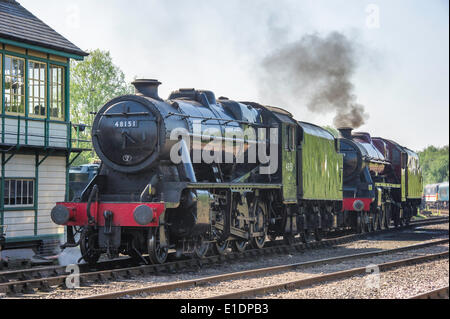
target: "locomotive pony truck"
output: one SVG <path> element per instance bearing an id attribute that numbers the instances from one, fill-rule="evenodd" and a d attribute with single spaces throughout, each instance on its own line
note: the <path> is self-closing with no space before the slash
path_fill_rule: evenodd
<path id="1" fill-rule="evenodd" d="M 242 252 L 248 245 L 260 250 L 267 240 L 283 237 L 286 242 L 319 240 L 329 232 L 344 229 L 354 229 L 361 232 L 387 227 L 392 220 L 397 225 L 406 224 L 415 213 L 420 202 L 421 176 L 417 154 L 391 141 L 344 129 L 340 139 L 314 124 L 296 121 L 290 113 L 282 109 L 251 102 L 237 102 L 224 97 L 217 98 L 212 91 L 189 89 L 175 90 L 166 101 L 158 96 L 159 81 L 154 80 L 135 80 L 136 94 L 117 97 L 102 107 L 96 115 L 92 130 L 93 146 L 101 161 L 98 173 L 79 197 L 72 202 L 59 203 L 53 208 L 51 216 L 55 223 L 67 226 L 68 241 L 64 247 L 80 246 L 83 260 L 94 264 L 104 252 L 110 259 L 126 253 L 138 261 L 147 262 L 146 253 L 151 263 L 165 263 L 170 249 L 200 259 L 208 253 L 224 254 L 228 247 Z"/>

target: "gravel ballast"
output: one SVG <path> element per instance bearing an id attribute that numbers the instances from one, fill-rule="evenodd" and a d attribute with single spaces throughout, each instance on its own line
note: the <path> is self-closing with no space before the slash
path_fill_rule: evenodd
<path id="1" fill-rule="evenodd" d="M 22 296 L 29 298 L 75 298 L 115 291 L 140 288 L 148 286 L 157 285 L 215 275 L 246 270 L 308 261 L 366 252 L 382 249 L 384 250 L 416 244 L 425 240 L 448 238 L 448 223 L 423 227 L 418 231 L 407 230 L 383 235 L 373 235 L 366 239 L 328 248 L 317 249 L 291 255 L 286 254 L 260 257 L 252 261 L 241 260 L 236 262 L 220 264 L 215 267 L 207 267 L 194 272 L 187 272 L 171 275 L 137 277 L 130 280 L 124 280 L 88 286 L 73 290 L 63 290 L 59 289 L 46 294 L 37 294 Z M 195 288 L 190 290 L 174 291 L 162 294 L 146 296 L 140 296 L 146 298 L 204 298 L 215 295 L 231 292 L 235 289 L 246 289 L 283 281 L 294 280 L 291 278 L 305 278 L 323 273 L 365 266 L 371 263 L 381 263 L 394 260 L 413 257 L 422 254 L 427 254 L 448 251 L 448 245 L 440 245 L 412 251 L 400 253 L 394 256 L 390 255 L 374 257 L 366 260 L 350 261 L 344 263 L 307 268 L 283 273 L 277 273 L 265 276 L 263 280 L 259 277 L 229 281 L 215 285 L 205 286 L 201 289 Z M 446 275 L 448 281 L 448 271 Z"/>
<path id="2" fill-rule="evenodd" d="M 449 264 L 448 259 L 446 259 L 398 268 L 393 270 L 380 273 L 380 278 L 373 277 L 373 275 L 355 276 L 348 279 L 316 285 L 308 288 L 300 289 L 261 296 L 258 298 L 273 299 L 401 299 L 410 298 L 414 296 L 444 287 L 449 285 Z"/>
<path id="3" fill-rule="evenodd" d="M 190 299 L 205 298 L 228 293 L 271 285 L 314 277 L 319 275 L 356 268 L 379 264 L 402 259 L 411 258 L 428 254 L 432 254 L 448 250 L 448 245 L 437 246 L 389 255 L 372 257 L 346 261 L 336 264 L 329 264 L 299 269 L 285 272 L 247 278 L 242 278 L 198 287 L 194 287 L 190 289 L 184 289 L 177 291 L 172 291 L 165 293 L 140 296 L 146 298 L 170 299 L 177 298 L 186 298 Z M 448 271 L 446 275 L 448 281 Z M 406 278 L 409 273 L 405 273 Z"/>

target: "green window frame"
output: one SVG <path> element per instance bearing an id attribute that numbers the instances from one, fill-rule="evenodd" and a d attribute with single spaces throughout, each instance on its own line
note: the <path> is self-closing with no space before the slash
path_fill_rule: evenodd
<path id="1" fill-rule="evenodd" d="M 45 62 L 41 62 L 32 60 L 28 60 L 28 106 L 28 114 L 33 117 L 45 118 L 47 113 L 47 65 Z"/>
<path id="2" fill-rule="evenodd" d="M 3 199 L 4 207 L 8 208 L 13 207 L 34 207 L 35 183 L 35 178 L 5 178 L 4 183 L 4 194 Z"/>
<path id="3" fill-rule="evenodd" d="M 2 65 L 3 60 L 3 56 L 0 52 L 0 107 L 2 107 L 3 103 L 3 63 Z M 1 111 L 0 109 L 0 114 L 3 113 L 2 109 Z M 0 47 L 1 49 L 1 45 L 0 43 Z"/>
<path id="4" fill-rule="evenodd" d="M 50 67 L 50 118 L 64 121 L 65 117 L 65 68 L 62 66 L 51 64 Z"/>
<path id="5" fill-rule="evenodd" d="M 5 113 L 13 115 L 25 115 L 25 59 L 9 55 L 5 55 L 4 76 L 5 82 L 4 86 L 5 106 Z"/>

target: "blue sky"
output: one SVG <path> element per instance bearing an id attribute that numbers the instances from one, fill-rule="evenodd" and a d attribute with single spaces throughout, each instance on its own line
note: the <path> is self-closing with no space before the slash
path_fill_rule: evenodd
<path id="1" fill-rule="evenodd" d="M 252 100 L 267 104 L 278 105 L 277 101 L 263 100 L 258 75 L 261 59 L 284 44 L 298 40 L 305 34 L 316 32 L 325 35 L 333 31 L 342 32 L 358 44 L 358 67 L 353 78 L 358 102 L 364 105 L 370 117 L 360 130 L 395 140 L 417 151 L 431 144 L 441 146 L 449 143 L 449 5 L 447 0 L 398 0 L 394 1 L 328 0 L 247 0 L 243 1 L 197 0 L 128 0 L 77 0 L 17 0 L 25 7 L 84 50 L 99 48 L 110 51 L 116 64 L 125 72 L 128 81 L 135 77 L 156 78 L 163 82 L 159 95 L 166 97 L 171 91 L 180 87 L 191 87 L 214 90 L 217 96 L 225 96 L 239 100 Z M 297 119 L 323 125 L 331 125 L 334 114 L 319 115 L 309 112 L 300 104 L 280 105 L 293 113 Z M 379 19 L 374 20 L 376 16 L 370 4 L 375 5 Z"/>

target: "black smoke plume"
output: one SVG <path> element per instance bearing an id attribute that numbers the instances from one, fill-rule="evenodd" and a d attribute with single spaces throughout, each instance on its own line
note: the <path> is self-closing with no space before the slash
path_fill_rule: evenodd
<path id="1" fill-rule="evenodd" d="M 274 100 L 288 101 L 301 104 L 302 100 L 310 111 L 317 113 L 335 112 L 334 125 L 338 127 L 348 127 L 357 128 L 364 124 L 368 117 L 364 110 L 364 106 L 357 103 L 353 85 L 351 79 L 357 66 L 356 51 L 355 43 L 342 34 L 334 31 L 325 37 L 314 34 L 306 35 L 297 42 L 285 46 L 264 58 L 262 62 L 264 90 L 263 95 L 268 95 Z"/>

